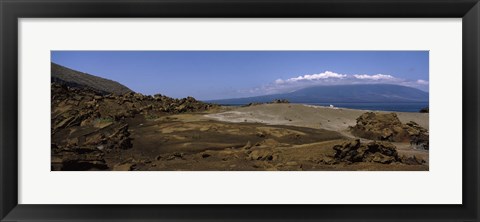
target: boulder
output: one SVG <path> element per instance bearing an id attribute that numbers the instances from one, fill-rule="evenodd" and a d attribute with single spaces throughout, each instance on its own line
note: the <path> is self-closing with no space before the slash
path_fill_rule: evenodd
<path id="1" fill-rule="evenodd" d="M 346 142 L 340 145 L 336 145 L 332 148 L 335 150 L 335 154 L 333 158 L 328 158 L 321 162 L 328 164 L 337 164 L 341 162 L 353 163 L 358 162 L 370 162 L 384 164 L 396 163 L 400 163 L 410 165 L 421 165 L 426 163 L 426 161 L 415 156 L 411 157 L 399 156 L 395 146 L 388 142 L 379 142 L 375 141 L 368 143 L 361 143 L 359 139 Z"/>
<path id="2" fill-rule="evenodd" d="M 424 128 L 420 126 L 416 123 L 412 121 L 410 121 L 410 122 L 406 124 L 408 126 L 407 130 L 409 134 L 410 141 L 410 145 L 413 147 L 417 149 L 429 150 L 429 131 Z"/>
<path id="3" fill-rule="evenodd" d="M 363 114 L 359 117 L 357 119 L 356 125 L 350 128 L 353 135 L 360 137 L 374 140 L 389 141 L 400 141 L 408 139 L 408 135 L 404 130 L 404 125 L 400 121 L 395 113 L 380 113 L 368 112 Z"/>
<path id="4" fill-rule="evenodd" d="M 340 162 L 348 162 L 352 163 L 357 162 L 375 162 L 379 163 L 386 164 L 394 162 L 400 162 L 401 160 L 398 155 L 396 148 L 393 144 L 386 142 L 376 142 L 376 141 L 365 144 L 362 144 L 359 139 L 354 140 L 346 142 L 340 145 L 336 145 L 332 148 L 335 150 L 334 159 Z"/>
<path id="5" fill-rule="evenodd" d="M 428 149 L 428 141 L 429 139 L 428 130 L 424 128 L 412 121 L 406 124 L 403 124 L 395 113 L 381 113 L 367 112 L 358 117 L 355 126 L 351 126 L 350 129 L 353 135 L 366 139 L 383 141 L 396 142 L 409 142 L 417 148 Z"/>

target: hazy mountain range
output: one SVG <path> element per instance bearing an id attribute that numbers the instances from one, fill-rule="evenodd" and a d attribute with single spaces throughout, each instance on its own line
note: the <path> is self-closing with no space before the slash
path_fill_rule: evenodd
<path id="1" fill-rule="evenodd" d="M 275 99 L 286 99 L 294 103 L 388 103 L 411 102 L 429 102 L 429 93 L 410 87 L 388 84 L 360 84 L 358 85 L 343 85 L 319 86 L 309 87 L 288 93 L 259 96 L 243 98 L 238 98 L 215 100 L 208 100 L 207 102 L 222 104 L 229 104 L 233 105 L 242 104 L 246 104 L 254 102 L 270 102 Z"/>

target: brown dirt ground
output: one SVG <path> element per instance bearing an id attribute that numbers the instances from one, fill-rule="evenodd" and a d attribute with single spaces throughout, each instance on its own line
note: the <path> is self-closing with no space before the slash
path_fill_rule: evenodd
<path id="1" fill-rule="evenodd" d="M 239 108 L 228 108 L 217 110 L 213 113 L 200 113 L 169 115 L 154 119 L 147 119 L 139 115 L 132 119 L 128 120 L 129 130 L 133 139 L 133 148 L 126 150 L 113 150 L 105 154 L 106 163 L 114 170 L 156 170 L 217 171 L 230 170 L 241 171 L 274 170 L 395 170 L 399 171 L 428 170 L 428 156 L 428 151 L 415 150 L 407 144 L 399 143 L 395 144 L 400 155 L 414 156 L 424 159 L 427 163 L 422 165 L 409 165 L 398 163 L 387 164 L 373 163 L 332 163 L 331 160 L 334 153 L 333 146 L 352 138 L 346 129 L 364 111 L 354 110 L 335 110 L 327 108 L 314 108 L 301 105 L 285 104 L 271 104 L 251 107 Z M 425 122 L 425 115 L 419 116 L 406 113 L 399 115 L 402 120 L 418 118 L 419 124 L 428 125 L 428 114 Z"/>

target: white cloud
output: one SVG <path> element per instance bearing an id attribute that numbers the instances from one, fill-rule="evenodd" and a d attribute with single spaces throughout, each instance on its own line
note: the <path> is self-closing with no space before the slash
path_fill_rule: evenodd
<path id="1" fill-rule="evenodd" d="M 415 80 L 409 80 L 398 78 L 393 75 L 387 74 L 342 74 L 330 71 L 326 71 L 321 73 L 300 75 L 300 76 L 284 79 L 278 79 L 270 83 L 251 89 L 242 90 L 236 91 L 246 97 L 250 96 L 285 93 L 308 87 L 322 85 L 341 85 L 364 84 L 394 84 L 412 87 L 427 91 L 428 91 L 429 82 L 421 79 Z"/>
<path id="2" fill-rule="evenodd" d="M 416 81 L 417 84 L 424 85 L 428 85 L 429 83 L 429 81 L 424 80 L 420 79 Z"/>
<path id="3" fill-rule="evenodd" d="M 309 74 L 301 76 L 296 77 L 294 78 L 290 78 L 284 81 L 280 79 L 275 82 L 282 82 L 280 83 L 289 82 L 295 82 L 305 80 L 318 80 L 332 78 L 339 78 L 341 79 L 347 77 L 347 75 L 343 74 L 341 74 L 329 71 L 324 71 L 326 72 L 315 74 Z"/>
<path id="4" fill-rule="evenodd" d="M 371 75 L 363 74 L 359 75 L 357 74 L 352 76 L 358 79 L 373 80 L 392 80 L 396 79 L 396 78 L 390 75 L 380 74 Z"/>

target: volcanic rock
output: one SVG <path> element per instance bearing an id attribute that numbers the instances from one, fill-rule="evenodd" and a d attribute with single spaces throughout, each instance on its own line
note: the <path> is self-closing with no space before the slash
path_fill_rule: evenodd
<path id="1" fill-rule="evenodd" d="M 278 155 L 275 154 L 272 149 L 262 148 L 258 148 L 251 151 L 248 157 L 249 160 L 256 160 L 269 161 L 278 159 Z"/>
<path id="2" fill-rule="evenodd" d="M 336 151 L 334 157 L 337 161 L 354 163 L 355 162 L 375 162 L 379 163 L 386 164 L 394 162 L 400 162 L 401 160 L 398 155 L 396 148 L 393 144 L 386 142 L 378 142 L 374 141 L 367 144 L 362 144 L 359 139 L 357 139 L 352 141 L 346 142 L 341 145 L 336 145 L 332 148 Z"/>
<path id="3" fill-rule="evenodd" d="M 359 137 L 374 140 L 397 142 L 410 142 L 412 146 L 424 149 L 428 149 L 428 130 L 420 126 L 416 123 L 412 121 L 406 124 L 403 124 L 395 113 L 382 113 L 366 112 L 357 118 L 356 126 L 350 127 L 352 134 Z"/>
<path id="4" fill-rule="evenodd" d="M 429 149 L 429 135 L 428 130 L 420 126 L 416 123 L 412 121 L 410 121 L 410 122 L 406 124 L 408 126 L 407 131 L 409 134 L 410 141 L 410 145 L 418 149 L 430 150 Z"/>
<path id="5" fill-rule="evenodd" d="M 103 152 L 99 150 L 95 147 L 88 146 L 84 147 L 64 148 L 65 149 L 59 148 L 56 145 L 52 145 L 52 170 L 73 171 L 96 170 L 104 170 L 109 169 L 105 161 Z"/>
<path id="6" fill-rule="evenodd" d="M 368 139 L 386 141 L 400 141 L 408 139 L 407 133 L 404 129 L 404 125 L 400 121 L 395 113 L 388 113 L 384 114 L 371 112 L 368 112 L 363 114 L 357 118 L 357 122 L 355 126 L 351 127 L 351 131 L 353 135 Z"/>
<path id="7" fill-rule="evenodd" d="M 286 99 L 276 99 L 271 102 L 272 103 L 276 104 L 283 103 L 291 103 Z"/>
<path id="8" fill-rule="evenodd" d="M 424 107 L 426 108 L 423 108 L 418 112 L 423 113 L 429 113 L 429 107 Z"/>
<path id="9" fill-rule="evenodd" d="M 152 116 L 160 116 L 164 113 L 173 114 L 178 113 L 204 111 L 217 106 L 216 105 L 200 102 L 191 97 L 180 99 L 175 99 L 161 95 L 147 96 L 125 89 L 117 88 L 110 91 L 106 88 L 102 88 L 96 85 L 80 85 L 60 80 L 56 77 L 52 78 L 51 89 L 51 126 L 52 143 L 56 144 L 52 151 L 52 170 L 74 170 L 107 169 L 108 167 L 103 159 L 104 152 L 108 152 L 114 149 L 122 150 L 132 148 L 132 144 L 127 119 L 134 118 L 138 115 L 142 115 L 146 118 Z M 72 72 L 74 71 L 54 66 L 55 70 Z M 173 158 L 183 158 L 183 156 L 174 155 Z M 89 152 L 83 151 L 91 149 Z"/>
<path id="10" fill-rule="evenodd" d="M 401 156 L 401 162 L 408 165 L 421 165 L 425 163 L 426 163 L 426 161 L 422 159 L 420 159 L 415 156 L 411 157 L 407 157 L 403 156 L 402 158 Z"/>

